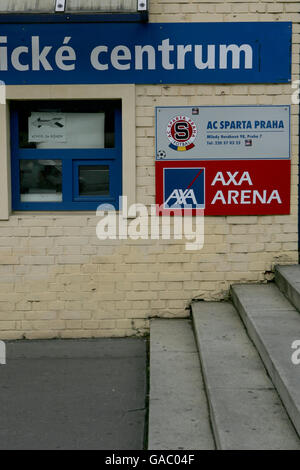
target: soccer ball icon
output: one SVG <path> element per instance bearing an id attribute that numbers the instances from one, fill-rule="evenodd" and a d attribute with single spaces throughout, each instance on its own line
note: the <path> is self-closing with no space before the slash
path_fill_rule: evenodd
<path id="1" fill-rule="evenodd" d="M 158 159 L 162 159 L 166 158 L 166 152 L 163 150 L 159 150 L 157 153 L 157 157 Z"/>

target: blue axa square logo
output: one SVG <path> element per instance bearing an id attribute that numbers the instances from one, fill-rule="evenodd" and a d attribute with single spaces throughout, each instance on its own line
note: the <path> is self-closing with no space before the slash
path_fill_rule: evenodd
<path id="1" fill-rule="evenodd" d="M 194 167 L 192 168 L 164 168 L 164 209 L 205 209 L 205 168 Z"/>

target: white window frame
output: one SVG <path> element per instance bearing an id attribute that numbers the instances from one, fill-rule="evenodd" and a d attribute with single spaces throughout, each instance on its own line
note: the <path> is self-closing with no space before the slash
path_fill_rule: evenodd
<path id="1" fill-rule="evenodd" d="M 118 99 L 122 101 L 122 195 L 127 197 L 128 207 L 136 202 L 136 126 L 135 85 L 121 85 L 116 85 L 16 85 L 6 86 L 6 102 L 0 105 L 0 166 L 1 170 L 0 175 L 0 220 L 8 220 L 12 211 L 11 206 L 11 180 L 10 163 L 11 159 L 10 144 L 10 127 L 9 104 L 9 100 L 76 100 L 83 99 L 85 100 Z M 69 212 L 74 215 L 76 212 Z"/>

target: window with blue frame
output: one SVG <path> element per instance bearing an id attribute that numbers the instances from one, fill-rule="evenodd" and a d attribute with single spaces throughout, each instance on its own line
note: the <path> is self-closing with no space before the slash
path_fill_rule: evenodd
<path id="1" fill-rule="evenodd" d="M 77 101 L 20 101 L 11 103 L 12 202 L 13 210 L 61 211 L 80 210 L 96 210 L 99 204 L 108 203 L 119 209 L 119 197 L 122 193 L 122 151 L 121 100 Z"/>

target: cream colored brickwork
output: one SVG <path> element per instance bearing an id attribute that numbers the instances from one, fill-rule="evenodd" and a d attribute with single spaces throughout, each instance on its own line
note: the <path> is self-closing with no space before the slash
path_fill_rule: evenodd
<path id="1" fill-rule="evenodd" d="M 147 332 L 151 316 L 183 317 L 189 314 L 188 306 L 192 299 L 219 300 L 226 297 L 231 284 L 237 282 L 262 282 L 271 278 L 269 273 L 276 263 L 297 263 L 298 222 L 298 106 L 292 105 L 291 112 L 292 166 L 291 189 L 291 216 L 205 217 L 205 247 L 199 251 L 186 251 L 183 241 L 98 241 L 94 229 L 99 219 L 92 213 L 74 214 L 11 214 L 8 219 L 0 222 L 0 339 L 25 338 L 122 336 Z M 147 205 L 155 202 L 155 174 L 154 169 L 155 137 L 155 106 L 206 105 L 291 104 L 291 85 L 150 85 L 135 86 L 136 96 L 136 201 Z M 240 1 L 235 2 L 178 0 L 150 0 L 150 22 L 293 21 L 292 80 L 299 80 L 300 3 L 289 1 L 274 2 Z M 9 193 L 0 202 L 0 213 L 4 213 L 9 204 Z M 3 185 L 9 173 L 9 165 L 1 177 Z M 1 155 L 1 169 L 7 160 Z"/>

